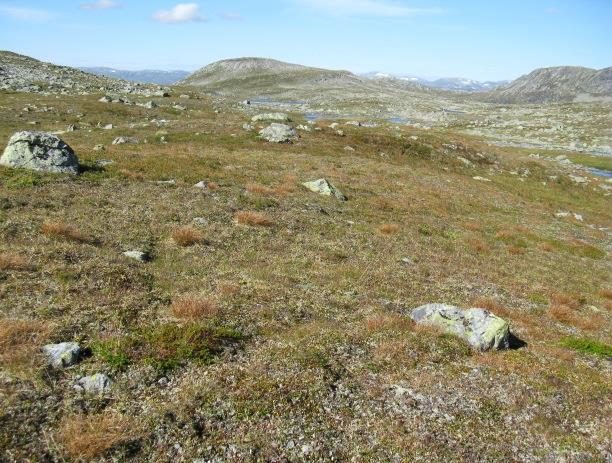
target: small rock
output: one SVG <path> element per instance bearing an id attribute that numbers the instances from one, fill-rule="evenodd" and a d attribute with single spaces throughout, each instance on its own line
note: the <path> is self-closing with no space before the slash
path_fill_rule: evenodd
<path id="1" fill-rule="evenodd" d="M 250 124 L 247 123 L 243 124 L 242 128 L 246 131 L 251 131 L 253 130 L 253 126 Z"/>
<path id="2" fill-rule="evenodd" d="M 114 164 L 114 162 L 113 160 L 101 159 L 96 161 L 95 160 L 95 165 L 99 167 L 104 167 L 109 165 Z"/>
<path id="3" fill-rule="evenodd" d="M 101 144 L 98 144 L 94 146 L 93 150 L 96 151 L 105 151 L 105 146 Z"/>
<path id="4" fill-rule="evenodd" d="M 104 126 L 103 125 L 103 130 L 110 130 L 114 129 L 114 125 L 112 124 L 108 124 Z"/>
<path id="5" fill-rule="evenodd" d="M 125 137 L 121 136 L 123 137 L 118 137 L 114 139 L 112 143 L 113 145 L 128 144 L 138 144 L 139 142 L 137 138 L 131 137 Z"/>
<path id="6" fill-rule="evenodd" d="M 106 103 L 110 103 L 112 102 L 112 98 L 108 96 L 104 96 L 98 100 L 99 102 Z"/>
<path id="7" fill-rule="evenodd" d="M 123 255 L 129 258 L 137 260 L 141 262 L 145 262 L 149 261 L 150 257 L 150 255 L 146 252 L 135 250 L 130 250 L 132 251 L 127 251 L 123 253 Z"/>
<path id="8" fill-rule="evenodd" d="M 77 382 L 74 387 L 75 389 L 89 393 L 96 394 L 103 394 L 109 391 L 111 387 L 112 383 L 111 379 L 104 374 L 98 373 L 90 376 L 81 377 Z"/>
<path id="9" fill-rule="evenodd" d="M 43 345 L 43 352 L 47 357 L 51 365 L 57 368 L 62 368 L 71 366 L 77 363 L 80 353 L 80 348 L 78 344 L 73 342 L 63 342 L 63 343 Z"/>
<path id="10" fill-rule="evenodd" d="M 490 179 L 479 176 L 474 176 L 473 179 L 478 181 L 487 182 L 491 182 L 491 180 Z"/>
<path id="11" fill-rule="evenodd" d="M 571 181 L 577 184 L 586 184 L 589 182 L 588 178 L 581 176 L 570 174 L 569 177 Z"/>
<path id="12" fill-rule="evenodd" d="M 331 196 L 343 201 L 347 201 L 347 197 L 339 190 L 326 179 L 322 178 L 314 181 L 306 182 L 301 184 L 311 191 L 319 194 L 327 196 Z"/>
<path id="13" fill-rule="evenodd" d="M 346 151 L 353 152 L 356 150 L 353 147 L 349 146 L 345 146 L 344 149 Z"/>

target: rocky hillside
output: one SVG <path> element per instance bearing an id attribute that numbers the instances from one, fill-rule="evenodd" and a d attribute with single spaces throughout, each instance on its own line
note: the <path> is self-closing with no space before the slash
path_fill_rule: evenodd
<path id="1" fill-rule="evenodd" d="M 155 93 L 152 87 L 104 77 L 84 72 L 78 69 L 42 62 L 33 58 L 21 55 L 8 51 L 0 51 L 0 90 L 4 90 L 35 93 L 87 94 L 92 93 L 123 93 L 144 94 Z"/>
<path id="2" fill-rule="evenodd" d="M 276 60 L 260 58 L 241 58 L 215 62 L 197 71 L 179 83 L 180 84 L 202 87 L 224 94 L 232 94 L 243 92 L 264 94 L 269 92 L 271 86 L 277 88 L 303 88 L 339 86 L 358 86 L 362 84 L 362 79 L 347 71 L 328 70 L 281 62 Z"/>
<path id="3" fill-rule="evenodd" d="M 503 103 L 528 103 L 532 104 L 581 101 L 612 99 L 612 67 L 597 70 L 581 67 L 574 67 L 564 66 L 538 69 L 517 79 L 512 82 L 493 91 L 487 96 L 491 101 Z"/>

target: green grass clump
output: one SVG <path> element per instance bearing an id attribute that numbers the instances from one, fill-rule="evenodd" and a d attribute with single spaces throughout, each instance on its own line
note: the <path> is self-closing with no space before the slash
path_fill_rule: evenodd
<path id="1" fill-rule="evenodd" d="M 18 169 L 1 168 L 0 173 L 0 184 L 9 189 L 19 189 L 31 187 L 39 185 L 43 183 L 42 176 L 36 172 Z"/>
<path id="2" fill-rule="evenodd" d="M 243 336 L 232 328 L 196 323 L 184 325 L 166 323 L 142 328 L 129 335 L 104 340 L 94 343 L 93 352 L 115 369 L 123 370 L 130 364 L 139 363 L 151 365 L 156 369 L 162 371 L 169 371 L 191 361 L 203 364 L 210 364 L 228 346 L 239 342 Z"/>
<path id="3" fill-rule="evenodd" d="M 604 357 L 612 357 L 612 346 L 591 339 L 575 337 L 567 337 L 562 342 L 562 346 L 576 350 L 583 353 Z"/>

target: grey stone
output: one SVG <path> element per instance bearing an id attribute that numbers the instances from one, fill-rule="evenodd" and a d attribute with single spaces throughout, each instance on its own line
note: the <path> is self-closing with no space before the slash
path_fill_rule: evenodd
<path id="1" fill-rule="evenodd" d="M 270 142 L 279 143 L 284 143 L 293 141 L 298 139 L 297 133 L 294 129 L 289 126 L 284 124 L 272 123 L 269 127 L 262 129 L 259 133 L 261 137 Z"/>
<path id="2" fill-rule="evenodd" d="M 63 343 L 43 345 L 43 351 L 52 366 L 59 368 L 68 367 L 74 365 L 78 360 L 80 352 L 80 348 L 78 344 L 74 342 L 63 342 Z"/>
<path id="3" fill-rule="evenodd" d="M 21 131 L 16 133 L 11 137 L 3 154 L 0 158 L 0 164 L 11 167 L 28 169 L 45 172 L 77 174 L 79 169 L 78 164 L 78 159 L 73 150 L 68 145 L 55 135 L 42 132 Z"/>
<path id="4" fill-rule="evenodd" d="M 252 117 L 252 122 L 265 121 L 273 121 L 286 122 L 291 121 L 287 114 L 283 113 L 266 113 L 264 114 L 260 114 Z"/>
<path id="5" fill-rule="evenodd" d="M 109 391 L 112 385 L 112 380 L 106 375 L 101 373 L 97 373 L 90 376 L 86 376 L 79 379 L 75 385 L 75 389 L 94 394 L 103 394 Z"/>
<path id="6" fill-rule="evenodd" d="M 411 319 L 418 324 L 436 326 L 447 332 L 458 336 L 464 339 L 476 350 L 483 351 L 508 348 L 510 334 L 508 322 L 486 310 L 479 308 L 473 308 L 462 310 L 454 306 L 445 304 L 428 304 L 412 310 Z"/>
<path id="7" fill-rule="evenodd" d="M 125 137 L 121 136 L 114 139 L 112 143 L 113 145 L 128 144 L 138 144 L 139 142 L 137 138 L 131 137 Z"/>
<path id="8" fill-rule="evenodd" d="M 113 160 L 101 159 L 96 161 L 95 160 L 95 165 L 101 167 L 105 167 L 105 166 L 114 164 L 114 162 Z"/>
<path id="9" fill-rule="evenodd" d="M 94 146 L 93 150 L 96 151 L 105 151 L 106 148 L 105 147 L 103 144 L 98 144 Z"/>
<path id="10" fill-rule="evenodd" d="M 303 183 L 302 185 L 311 191 L 322 195 L 334 197 L 340 200 L 344 201 L 348 200 L 346 196 L 326 179 L 322 178 L 317 180 Z"/>

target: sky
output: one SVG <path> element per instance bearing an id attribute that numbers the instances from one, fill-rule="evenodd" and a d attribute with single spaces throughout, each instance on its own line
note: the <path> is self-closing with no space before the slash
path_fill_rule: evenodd
<path id="1" fill-rule="evenodd" d="M 612 65 L 612 0 L 182 0 L 0 0 L 0 48 L 58 64 L 73 66 L 105 66 L 123 69 L 179 69 L 191 71 L 217 60 L 247 56 L 267 57 L 295 63 L 333 69 L 345 69 L 358 73 L 374 71 L 424 77 L 462 77 L 480 80 L 503 80 L 515 78 L 539 67 L 577 65 L 600 69 Z"/>

